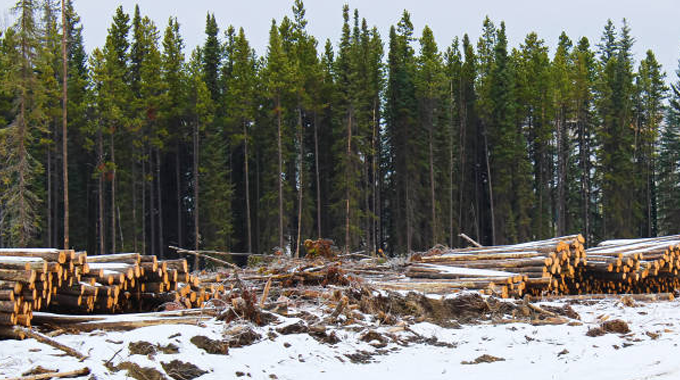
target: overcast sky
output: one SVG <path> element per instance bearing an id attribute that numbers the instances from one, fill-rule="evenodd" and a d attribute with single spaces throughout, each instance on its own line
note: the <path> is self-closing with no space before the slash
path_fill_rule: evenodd
<path id="1" fill-rule="evenodd" d="M 479 36 L 483 19 L 488 14 L 497 25 L 505 20 L 511 45 L 516 48 L 530 31 L 534 31 L 549 44 L 551 57 L 559 35 L 564 30 L 574 42 L 582 36 L 588 37 L 593 45 L 598 42 L 607 19 L 611 18 L 619 28 L 624 17 L 628 20 L 636 41 L 634 46 L 635 58 L 639 61 L 648 49 L 652 49 L 666 71 L 670 81 L 675 82 L 675 74 L 680 56 L 680 4 L 675 0 L 561 0 L 470 0 L 464 1 L 404 0 L 305 0 L 309 31 L 320 40 L 320 48 L 328 37 L 335 45 L 339 38 L 342 21 L 341 8 L 347 2 L 352 9 L 358 8 L 361 16 L 367 19 L 368 23 L 378 27 L 385 41 L 390 27 L 398 21 L 404 8 L 409 9 L 418 37 L 424 25 L 429 25 L 433 31 L 441 49 L 450 44 L 452 38 L 468 33 L 474 42 Z M 265 54 L 270 24 L 273 18 L 279 20 L 285 15 L 291 13 L 292 0 L 183 0 L 74 0 L 75 8 L 82 18 L 86 47 L 90 52 L 94 47 L 103 45 L 115 8 L 120 5 L 131 14 L 137 2 L 143 14 L 150 16 L 162 32 L 170 16 L 177 16 L 188 51 L 198 44 L 203 44 L 206 12 L 213 12 L 222 33 L 229 24 L 244 28 L 247 36 L 259 55 Z M 11 21 L 9 10 L 16 0 L 0 0 L 0 9 L 3 13 L 0 26 L 5 26 Z"/>

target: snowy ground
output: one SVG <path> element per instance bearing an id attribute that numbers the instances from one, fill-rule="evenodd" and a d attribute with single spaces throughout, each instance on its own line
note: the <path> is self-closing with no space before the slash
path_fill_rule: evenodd
<path id="1" fill-rule="evenodd" d="M 103 365 L 108 361 L 114 365 L 126 361 L 163 371 L 162 363 L 177 359 L 191 363 L 208 372 L 197 380 L 242 378 L 265 379 L 349 379 L 380 378 L 417 380 L 462 378 L 466 379 L 595 379 L 606 380 L 679 379 L 680 302 L 638 303 L 637 307 L 628 307 L 615 300 L 602 300 L 590 305 L 571 305 L 581 316 L 582 325 L 534 326 L 528 324 L 466 325 L 459 329 L 447 329 L 428 323 L 419 323 L 406 327 L 385 326 L 374 328 L 387 343 L 360 341 L 368 330 L 360 326 L 328 329 L 335 332 L 341 342 L 334 345 L 319 342 L 308 334 L 283 335 L 274 333 L 276 327 L 293 323 L 295 319 L 282 320 L 281 325 L 254 329 L 264 338 L 257 343 L 241 348 L 230 348 L 228 356 L 209 354 L 195 346 L 189 339 L 199 334 L 220 340 L 232 326 L 218 321 L 208 321 L 204 326 L 176 325 L 148 327 L 126 332 L 95 332 L 78 335 L 59 335 L 55 339 L 90 356 L 82 363 L 50 347 L 32 340 L 0 342 L 0 378 L 17 376 L 37 366 L 65 371 L 88 366 L 96 379 L 129 379 L 125 370 L 113 373 Z M 588 328 L 597 326 L 603 320 L 616 318 L 629 322 L 631 333 L 624 335 L 609 334 L 598 337 L 585 336 Z M 172 343 L 180 348 L 177 354 L 158 353 L 151 358 L 139 354 L 129 355 L 128 343 L 142 341 L 164 345 Z M 497 362 L 466 365 L 463 361 L 472 361 L 484 354 L 505 359 Z"/>

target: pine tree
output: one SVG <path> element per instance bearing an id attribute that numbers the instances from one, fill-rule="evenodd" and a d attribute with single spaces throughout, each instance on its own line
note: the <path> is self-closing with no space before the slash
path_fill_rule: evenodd
<path id="1" fill-rule="evenodd" d="M 238 232 L 245 230 L 247 252 L 253 252 L 253 246 L 252 231 L 253 225 L 251 221 L 252 212 L 251 203 L 250 173 L 249 164 L 252 158 L 249 154 L 250 137 L 249 132 L 253 127 L 256 106 L 254 102 L 257 100 L 255 92 L 257 87 L 256 81 L 257 77 L 256 64 L 254 53 L 247 40 L 244 32 L 241 27 L 234 41 L 233 50 L 230 55 L 232 63 L 231 75 L 228 79 L 225 98 L 228 111 L 228 116 L 235 132 L 241 131 L 232 135 L 232 145 L 243 145 L 243 170 L 242 179 L 243 188 L 235 190 L 239 194 L 243 194 L 242 198 L 245 202 L 244 219 L 245 228 L 237 228 Z"/>
<path id="2" fill-rule="evenodd" d="M 442 109 L 442 99 L 444 92 L 443 85 L 445 81 L 442 58 L 435 43 L 433 34 L 430 28 L 426 26 L 423 31 L 420 41 L 420 55 L 418 59 L 418 66 L 416 88 L 416 94 L 419 100 L 421 123 L 427 131 L 427 142 L 430 202 L 430 211 L 431 239 L 428 243 L 433 246 L 442 238 L 437 221 L 437 214 L 438 202 L 436 197 L 435 164 L 435 157 L 440 155 L 435 150 L 436 141 L 440 141 L 441 130 L 446 130 L 439 126 L 439 114 Z"/>
<path id="3" fill-rule="evenodd" d="M 636 104 L 637 117 L 635 141 L 636 145 L 635 150 L 636 163 L 638 167 L 636 171 L 640 177 L 637 197 L 644 200 L 642 207 L 642 217 L 637 236 L 649 237 L 656 236 L 657 232 L 656 185 L 656 153 L 655 148 L 659 135 L 659 127 L 662 121 L 664 110 L 663 102 L 666 96 L 665 75 L 661 70 L 661 66 L 657 61 L 652 51 L 648 49 L 645 59 L 641 61 L 636 78 L 636 91 L 637 95 Z"/>
<path id="4" fill-rule="evenodd" d="M 0 170 L 0 178 L 2 185 L 2 193 L 0 200 L 3 210 L 1 224 L 3 228 L 4 241 L 9 245 L 24 247 L 30 244 L 37 236 L 40 224 L 40 197 L 33 189 L 43 168 L 31 153 L 33 145 L 42 132 L 41 127 L 44 122 L 42 98 L 42 88 L 34 70 L 39 47 L 39 32 L 35 18 L 37 6 L 33 0 L 19 0 L 13 9 L 17 15 L 17 19 L 11 31 L 5 35 L 5 44 L 7 52 L 3 57 L 7 71 L 3 83 L 4 91 L 14 96 L 16 109 L 11 123 L 0 131 L 0 137 L 3 147 L 2 152 L 3 166 Z"/>
<path id="5" fill-rule="evenodd" d="M 264 87 L 266 88 L 267 96 L 272 102 L 276 128 L 276 153 L 277 157 L 275 173 L 277 178 L 276 191 L 278 203 L 278 226 L 277 230 L 278 238 L 275 243 L 282 251 L 287 246 L 284 240 L 288 222 L 286 217 L 289 206 L 288 202 L 284 202 L 284 188 L 283 179 L 285 163 L 284 159 L 288 157 L 288 150 L 283 148 L 289 146 L 282 141 L 290 136 L 284 129 L 283 118 L 287 110 L 284 109 L 282 100 L 288 95 L 290 82 L 293 74 L 289 59 L 283 48 L 281 36 L 274 20 L 271 27 L 265 67 L 262 74 Z"/>
<path id="6" fill-rule="evenodd" d="M 412 142 L 417 141 L 415 136 L 416 112 L 417 107 L 415 89 L 415 71 L 416 63 L 413 49 L 411 45 L 413 38 L 413 26 L 410 20 L 410 14 L 405 10 L 396 28 L 390 28 L 388 62 L 388 77 L 386 93 L 386 136 L 390 154 L 389 161 L 389 168 L 390 176 L 386 179 L 387 183 L 392 189 L 389 201 L 393 206 L 389 217 L 394 225 L 388 227 L 391 240 L 389 244 L 398 252 L 411 252 L 415 245 L 413 240 L 416 227 L 416 205 L 415 198 L 419 189 L 414 188 L 419 181 L 419 172 L 415 169 L 416 157 L 420 153 Z"/>
<path id="7" fill-rule="evenodd" d="M 596 147 L 594 139 L 595 122 L 594 105 L 594 92 L 596 73 L 596 61 L 587 38 L 583 37 L 579 41 L 572 53 L 573 68 L 571 72 L 573 87 L 574 117 L 575 123 L 575 142 L 577 153 L 574 157 L 577 172 L 574 178 L 578 188 L 578 216 L 573 216 L 578 222 L 575 227 L 581 231 L 587 243 L 595 241 L 594 228 L 598 213 L 596 205 L 594 201 L 595 195 L 593 174 L 595 166 L 593 155 Z"/>
<path id="8" fill-rule="evenodd" d="M 491 109 L 490 116 L 492 122 L 488 128 L 489 151 L 490 165 L 493 169 L 492 176 L 493 204 L 495 204 L 496 244 L 511 243 L 527 239 L 530 235 L 530 225 L 529 210 L 532 204 L 532 195 L 529 187 L 530 175 L 530 166 L 526 152 L 526 142 L 516 121 L 515 78 L 513 63 L 507 51 L 507 39 L 503 22 L 498 30 L 494 52 L 494 62 L 492 67 L 489 92 Z"/>
<path id="9" fill-rule="evenodd" d="M 676 222 L 680 216 L 680 81 L 676 81 L 671 87 L 672 91 L 666 116 L 666 121 L 662 128 L 658 143 L 658 227 L 660 235 L 670 235 L 680 233 L 680 225 Z M 680 78 L 680 68 L 675 73 Z"/>
<path id="10" fill-rule="evenodd" d="M 97 208 L 88 206 L 95 203 L 96 193 L 88 190 L 97 187 L 93 185 L 92 169 L 96 164 L 96 158 L 93 153 L 91 137 L 88 132 L 87 110 L 88 106 L 87 97 L 88 76 L 87 59 L 82 34 L 83 27 L 80 22 L 80 18 L 73 8 L 72 0 L 67 0 L 65 4 L 66 48 L 66 59 L 68 66 L 67 91 L 67 107 L 68 127 L 67 150 L 69 154 L 68 166 L 69 178 L 68 184 L 69 196 L 69 220 L 87 221 L 83 223 L 72 223 L 69 227 L 69 237 L 70 245 L 74 247 L 84 247 L 90 252 L 96 252 L 96 224 Z"/>
<path id="11" fill-rule="evenodd" d="M 45 193 L 39 193 L 40 198 L 46 200 L 45 227 L 44 242 L 45 246 L 57 246 L 59 226 L 59 212 L 60 192 L 59 183 L 57 146 L 61 139 L 62 109 L 60 98 L 62 93 L 60 76 L 61 66 L 59 40 L 60 42 L 59 30 L 57 22 L 57 8 L 53 1 L 43 1 L 41 12 L 42 16 L 40 36 L 41 45 L 36 58 L 36 71 L 43 90 L 41 97 L 44 116 L 42 127 L 46 133 L 37 146 L 38 150 L 34 151 L 35 156 L 44 157 L 42 165 L 46 169 L 45 178 Z"/>
<path id="12" fill-rule="evenodd" d="M 170 18 L 163 37 L 163 53 L 161 59 L 161 79 L 165 86 L 166 92 L 160 111 L 160 117 L 169 135 L 168 139 L 173 145 L 172 154 L 174 158 L 174 173 L 176 224 L 175 239 L 180 247 L 184 246 L 185 236 L 183 231 L 185 227 L 184 220 L 185 209 L 183 200 L 184 196 L 184 186 L 182 181 L 184 149 L 185 142 L 189 138 L 190 132 L 186 118 L 186 88 L 184 68 L 185 63 L 183 50 L 184 45 L 180 32 L 180 26 L 176 18 Z"/>
<path id="13" fill-rule="evenodd" d="M 551 194 L 554 171 L 552 155 L 553 126 L 552 122 L 553 114 L 553 106 L 551 98 L 553 94 L 553 81 L 547 47 L 544 42 L 534 33 L 530 33 L 520 47 L 518 60 L 517 85 L 518 118 L 522 124 L 529 148 L 529 154 L 532 162 L 533 182 L 533 191 L 536 197 L 536 203 L 532 210 L 532 236 L 537 239 L 544 239 L 553 235 L 552 210 L 553 200 Z M 560 62 L 560 74 L 563 78 L 566 63 L 563 57 L 568 52 L 563 48 L 558 47 L 555 63 Z M 558 133 L 564 130 L 565 114 L 557 122 Z M 560 98 L 562 102 L 568 100 Z"/>
<path id="14" fill-rule="evenodd" d="M 598 130 L 599 151 L 598 155 L 600 172 L 597 178 L 601 181 L 603 222 L 603 238 L 616 237 L 622 238 L 635 236 L 635 227 L 641 218 L 640 203 L 628 188 L 631 183 L 635 184 L 639 179 L 636 175 L 631 182 L 630 173 L 634 173 L 634 133 L 630 126 L 633 121 L 633 99 L 634 93 L 631 49 L 634 41 L 630 34 L 630 29 L 625 21 L 615 45 L 611 44 L 613 33 L 610 21 L 603 35 L 600 57 L 603 66 L 598 87 L 598 109 L 602 125 Z"/>
<path id="15" fill-rule="evenodd" d="M 215 18 L 213 14 L 208 13 L 206 19 L 206 25 L 205 29 L 206 39 L 202 51 L 201 56 L 203 60 L 203 74 L 205 78 L 205 82 L 211 94 L 211 96 L 214 102 L 218 100 L 219 96 L 219 80 L 218 75 L 221 56 L 220 49 L 220 43 L 217 36 L 219 32 Z"/>

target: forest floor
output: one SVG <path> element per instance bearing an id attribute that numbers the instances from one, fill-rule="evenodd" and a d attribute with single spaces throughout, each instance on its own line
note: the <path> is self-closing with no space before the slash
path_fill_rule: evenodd
<path id="1" fill-rule="evenodd" d="M 267 323 L 256 324 L 241 318 L 226 319 L 206 318 L 198 323 L 150 326 L 127 331 L 64 332 L 52 338 L 88 356 L 82 361 L 32 339 L 4 341 L 0 343 L 0 378 L 17 377 L 37 368 L 65 371 L 88 367 L 92 373 L 79 379 L 251 379 L 346 379 L 350 378 L 429 379 L 463 378 L 468 379 L 518 378 L 531 379 L 612 379 L 623 380 L 680 378 L 680 363 L 677 359 L 680 341 L 680 301 L 637 302 L 618 298 L 593 300 L 538 302 L 529 305 L 526 301 L 503 301 L 464 292 L 456 295 L 429 297 L 433 301 L 460 302 L 469 312 L 453 318 L 405 317 L 387 324 L 374 314 L 364 314 L 352 309 L 353 319 L 341 315 L 329 319 L 329 304 L 310 302 L 299 304 L 283 313 L 267 312 Z M 476 316 L 472 311 L 480 301 L 484 305 Z M 120 320 L 136 316 L 114 316 Z M 383 299 L 381 294 L 374 294 L 375 300 Z M 389 297 L 401 297 L 395 293 Z"/>

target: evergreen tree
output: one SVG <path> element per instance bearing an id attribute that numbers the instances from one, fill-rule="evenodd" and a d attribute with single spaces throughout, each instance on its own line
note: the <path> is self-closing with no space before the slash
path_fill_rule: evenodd
<path id="1" fill-rule="evenodd" d="M 96 193 L 88 190 L 96 187 L 92 177 L 92 169 L 96 164 L 96 158 L 92 149 L 92 140 L 88 133 L 88 107 L 87 96 L 88 78 L 87 55 L 85 51 L 82 33 L 83 29 L 79 16 L 75 11 L 71 0 L 67 0 L 65 4 L 66 50 L 68 69 L 67 88 L 68 144 L 67 149 L 69 153 L 68 167 L 69 177 L 68 185 L 69 195 L 69 220 L 87 221 L 83 223 L 72 223 L 69 227 L 69 239 L 73 247 L 84 247 L 90 252 L 96 252 L 96 224 L 97 208 L 88 206 L 96 203 Z"/>
<path id="2" fill-rule="evenodd" d="M 11 246 L 25 247 L 34 242 L 40 227 L 40 196 L 35 189 L 42 167 L 40 163 L 31 153 L 33 145 L 43 132 L 42 128 L 45 116 L 43 109 L 43 89 L 34 69 L 40 44 L 39 33 L 35 17 L 37 6 L 33 0 L 19 0 L 12 10 L 17 14 L 17 19 L 11 31 L 5 35 L 6 54 L 3 56 L 6 73 L 3 83 L 4 91 L 12 95 L 16 107 L 11 122 L 0 131 L 3 165 L 0 171 L 2 190 L 0 201 L 3 210 L 1 222 L 5 243 Z"/>
<path id="3" fill-rule="evenodd" d="M 271 27 L 265 67 L 262 74 L 265 89 L 272 104 L 273 113 L 275 118 L 274 122 L 276 126 L 276 147 L 276 167 L 273 171 L 277 177 L 275 194 L 277 194 L 278 228 L 273 230 L 278 234 L 278 239 L 274 242 L 282 251 L 287 245 L 283 238 L 286 234 L 288 221 L 286 217 L 291 204 L 285 201 L 283 177 L 286 164 L 283 160 L 289 156 L 288 149 L 284 150 L 290 144 L 284 143 L 283 139 L 287 139 L 292 135 L 286 131 L 283 122 L 284 115 L 288 110 L 284 109 L 282 100 L 289 94 L 291 78 L 293 74 L 289 58 L 283 48 L 281 36 L 274 20 Z M 265 194 L 264 197 L 269 198 L 271 194 Z M 263 203 L 268 204 L 265 198 Z"/>
<path id="4" fill-rule="evenodd" d="M 581 231 L 586 240 L 587 244 L 596 240 L 594 233 L 594 226 L 599 214 L 595 202 L 595 195 L 593 173 L 596 166 L 592 156 L 596 149 L 594 138 L 595 133 L 594 92 L 596 73 L 596 61 L 588 40 L 585 36 L 579 40 L 578 44 L 572 53 L 573 68 L 571 72 L 573 87 L 574 117 L 576 130 L 575 135 L 576 155 L 574 156 L 577 172 L 574 179 L 578 189 L 579 197 L 578 216 L 573 216 L 577 222 L 575 228 Z"/>
<path id="5" fill-rule="evenodd" d="M 536 203 L 532 209 L 532 236 L 538 239 L 544 239 L 553 235 L 552 205 L 554 204 L 551 194 L 554 172 L 552 154 L 553 126 L 552 122 L 553 110 L 552 98 L 553 92 L 553 79 L 551 75 L 550 59 L 544 41 L 539 39 L 536 33 L 530 33 L 520 47 L 518 60 L 517 81 L 518 118 L 523 126 L 524 133 L 528 143 L 533 172 L 533 189 L 536 199 Z M 554 64 L 560 64 L 561 76 L 565 75 L 566 67 L 562 56 L 567 53 L 560 45 Z M 557 128 L 564 128 L 559 123 L 565 121 L 566 115 L 558 120 Z M 561 97 L 560 101 L 565 102 L 567 98 Z"/>
<path id="6" fill-rule="evenodd" d="M 166 93 L 160 111 L 160 117 L 168 133 L 168 142 L 172 143 L 172 154 L 174 158 L 175 215 L 176 227 L 174 234 L 174 239 L 180 247 L 184 246 L 185 238 L 185 206 L 183 200 L 185 196 L 183 176 L 185 163 L 185 144 L 191 133 L 186 118 L 186 99 L 187 95 L 184 68 L 185 63 L 183 50 L 184 46 L 183 40 L 180 34 L 180 26 L 176 18 L 170 18 L 163 37 L 163 53 L 161 59 L 161 79 L 165 86 Z"/>
<path id="7" fill-rule="evenodd" d="M 243 145 L 243 157 L 242 188 L 237 188 L 235 193 L 243 195 L 235 197 L 245 203 L 244 215 L 242 219 L 244 227 L 235 229 L 242 232 L 245 237 L 247 252 L 253 252 L 253 246 L 252 231 L 253 225 L 251 221 L 252 212 L 251 205 L 250 173 L 249 164 L 252 158 L 249 154 L 249 147 L 252 143 L 249 136 L 255 119 L 256 102 L 257 76 L 255 56 L 245 36 L 243 29 L 241 27 L 234 41 L 233 50 L 230 55 L 232 64 L 231 74 L 227 80 L 226 93 L 225 99 L 230 123 L 234 125 L 233 130 L 238 132 L 232 135 L 232 145 Z"/>
<path id="8" fill-rule="evenodd" d="M 200 185 L 201 173 L 205 174 L 205 170 L 201 163 L 201 141 L 205 130 L 205 126 L 210 124 L 214 116 L 214 106 L 210 92 L 204 80 L 202 60 L 200 50 L 198 49 L 192 52 L 191 59 L 187 66 L 187 76 L 186 80 L 188 93 L 187 99 L 188 103 L 188 108 L 187 117 L 192 127 L 192 203 L 190 208 L 193 210 L 193 229 L 194 249 L 197 250 L 201 247 L 203 240 L 201 236 L 201 226 L 207 224 L 201 218 L 201 211 L 205 208 L 203 199 L 205 199 Z M 199 260 L 197 255 L 195 263 L 197 267 Z M 213 207 L 208 203 L 207 209 Z"/>
<path id="9" fill-rule="evenodd" d="M 428 162 L 430 203 L 430 212 L 429 220 L 431 227 L 430 243 L 433 247 L 443 236 L 437 221 L 437 214 L 438 202 L 436 196 L 436 190 L 435 171 L 440 172 L 439 168 L 435 169 L 435 156 L 440 157 L 439 151 L 435 151 L 436 141 L 441 141 L 442 133 L 447 130 L 439 125 L 440 118 L 438 114 L 442 111 L 442 99 L 445 91 L 443 87 L 445 81 L 442 58 L 435 43 L 433 34 L 430 28 L 426 26 L 423 31 L 420 41 L 420 55 L 418 59 L 418 66 L 416 86 L 416 92 L 419 102 L 421 125 L 426 129 L 427 141 Z"/>
<path id="10" fill-rule="evenodd" d="M 657 236 L 657 215 L 656 160 L 656 143 L 659 138 L 659 127 L 662 121 L 664 112 L 664 106 L 663 102 L 666 96 L 665 76 L 652 51 L 648 49 L 645 59 L 641 61 L 636 78 L 637 95 L 636 108 L 637 113 L 635 154 L 636 158 L 637 172 L 640 176 L 637 198 L 643 200 L 642 205 L 642 216 L 637 235 L 646 237 Z"/>
<path id="11" fill-rule="evenodd" d="M 635 173 L 633 162 L 635 141 L 634 131 L 629 127 L 633 121 L 633 102 L 634 92 L 631 49 L 634 41 L 630 34 L 630 29 L 625 21 L 615 46 L 611 45 L 612 32 L 610 22 L 605 29 L 600 59 L 603 66 L 598 87 L 598 109 L 602 125 L 598 131 L 599 152 L 598 153 L 602 197 L 603 227 L 603 238 L 616 237 L 622 238 L 635 236 L 635 231 L 641 216 L 640 202 L 628 188 L 631 183 L 635 184 L 640 179 L 636 174 L 631 182 L 630 172 Z"/>
<path id="12" fill-rule="evenodd" d="M 392 27 L 389 34 L 388 77 L 386 95 L 386 136 L 390 153 L 388 170 L 390 174 L 387 180 L 392 190 L 389 201 L 392 206 L 390 217 L 392 225 L 388 227 L 388 234 L 391 238 L 390 245 L 394 251 L 409 252 L 418 244 L 413 242 L 416 225 L 416 206 L 415 198 L 419 189 L 415 188 L 420 176 L 415 166 L 419 152 L 415 143 L 416 139 L 416 110 L 415 77 L 416 61 L 411 44 L 413 40 L 413 26 L 408 12 L 404 11 L 396 29 Z"/>
<path id="13" fill-rule="evenodd" d="M 658 143 L 658 223 L 659 233 L 663 235 L 680 234 L 680 225 L 676 222 L 680 216 L 680 81 L 676 81 L 671 87 L 671 94 L 665 122 L 662 128 Z M 675 73 L 680 79 L 680 68 Z"/>
<path id="14" fill-rule="evenodd" d="M 488 131 L 490 167 L 493 168 L 491 177 L 493 193 L 493 204 L 496 205 L 494 218 L 496 225 L 494 229 L 498 235 L 494 237 L 497 244 L 511 243 L 527 239 L 530 235 L 530 225 L 529 210 L 532 204 L 532 196 L 529 186 L 530 174 L 530 166 L 526 152 L 526 143 L 524 137 L 516 123 L 516 108 L 514 74 L 513 65 L 507 51 L 507 39 L 503 22 L 498 30 L 494 52 L 494 61 L 491 73 L 489 94 L 491 103 L 491 123 Z"/>

